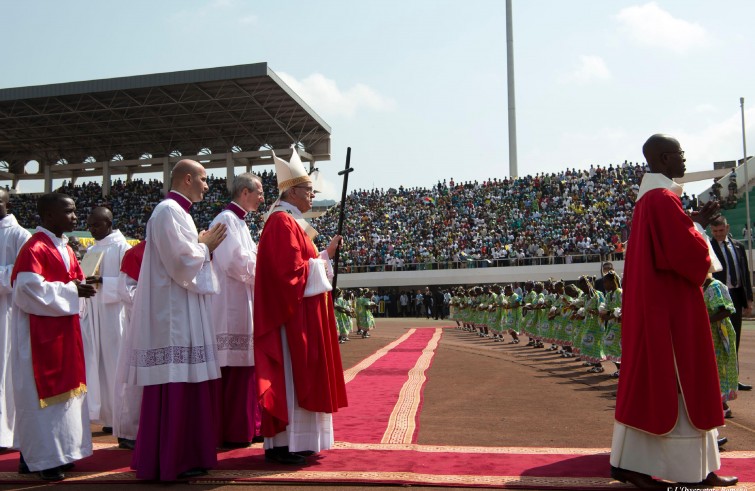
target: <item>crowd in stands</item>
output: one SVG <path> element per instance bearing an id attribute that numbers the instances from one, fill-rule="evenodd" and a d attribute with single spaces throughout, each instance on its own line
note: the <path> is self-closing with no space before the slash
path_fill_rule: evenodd
<path id="1" fill-rule="evenodd" d="M 639 183 L 645 170 L 643 165 L 626 162 L 622 165 L 592 166 L 587 170 L 568 169 L 559 173 L 469 182 L 441 181 L 429 188 L 412 188 L 357 190 L 347 196 L 343 245 L 339 270 L 347 272 L 477 267 L 598 261 L 622 258 Z M 157 180 L 118 180 L 112 183 L 110 197 L 103 198 L 100 184 L 94 183 L 75 185 L 66 182 L 57 191 L 71 195 L 77 204 L 80 230 L 86 230 L 86 217 L 95 206 L 108 206 L 114 213 L 114 225 L 130 238 L 143 239 L 148 215 L 163 196 L 163 183 Z M 199 230 L 207 228 L 212 218 L 226 206 L 228 198 L 226 179 L 209 176 L 209 189 L 203 201 L 194 205 L 191 212 Z M 261 173 L 265 193 L 265 205 L 246 218 L 254 240 L 258 241 L 264 213 L 277 197 L 275 174 L 269 170 Z M 11 206 L 21 225 L 31 228 L 36 225 L 36 196 L 13 194 Z M 338 210 L 337 205 L 312 222 L 321 235 L 316 239 L 318 247 L 325 248 L 328 238 L 336 233 Z M 697 198 L 683 195 L 683 205 L 689 209 L 696 209 Z"/>
<path id="2" fill-rule="evenodd" d="M 78 230 L 87 230 L 86 219 L 92 209 L 98 206 L 106 206 L 112 210 L 114 217 L 114 226 L 129 238 L 144 239 L 146 223 L 153 209 L 163 198 L 163 183 L 158 180 L 144 181 L 140 179 L 125 181 L 118 179 L 111 184 L 111 192 L 109 198 L 103 198 L 101 185 L 93 182 L 77 185 L 64 182 L 56 191 L 70 195 L 76 203 L 79 222 Z M 193 205 L 190 211 L 199 230 L 206 229 L 214 217 L 228 204 L 229 196 L 225 178 L 208 176 L 209 190 L 202 201 Z M 12 211 L 22 225 L 32 229 L 37 223 L 36 195 L 16 194 L 11 197 Z M 268 207 L 276 197 L 276 181 L 274 172 L 266 171 L 260 174 L 265 192 Z M 262 213 L 253 213 L 246 217 L 254 240 L 258 241 L 262 226 Z"/>
<path id="3" fill-rule="evenodd" d="M 607 257 L 621 258 L 636 195 L 644 169 L 643 165 L 626 163 L 619 166 L 597 167 L 509 179 L 489 179 L 482 182 L 458 182 L 444 180 L 431 188 L 356 190 L 347 197 L 345 229 L 349 238 L 342 247 L 342 263 L 348 271 L 376 271 L 384 266 L 389 270 L 424 269 L 557 262 L 597 261 Z M 314 226 L 326 237 L 335 233 L 337 208 L 314 221 Z"/>

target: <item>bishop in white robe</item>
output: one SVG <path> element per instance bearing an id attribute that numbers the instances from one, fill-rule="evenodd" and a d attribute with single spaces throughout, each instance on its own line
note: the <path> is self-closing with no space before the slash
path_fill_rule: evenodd
<path id="1" fill-rule="evenodd" d="M 127 384 L 144 387 L 136 445 L 132 463 L 138 478 L 169 481 L 202 475 L 217 464 L 216 447 L 219 442 L 217 406 L 220 371 L 218 364 L 209 298 L 218 292 L 218 283 L 212 267 L 211 254 L 225 237 L 225 227 L 220 224 L 199 235 L 188 211 L 192 203 L 200 201 L 208 189 L 205 169 L 197 162 L 183 159 L 173 168 L 170 194 L 155 208 L 147 226 L 147 242 L 126 341 L 129 355 L 120 359 L 129 366 L 123 371 Z"/>
<path id="2" fill-rule="evenodd" d="M 253 345 L 253 297 L 257 247 L 251 236 L 245 217 L 248 212 L 257 210 L 264 201 L 263 187 L 259 178 L 250 173 L 245 173 L 235 177 L 231 188 L 233 200 L 213 221 L 211 226 L 221 222 L 226 225 L 227 237 L 214 252 L 213 261 L 219 279 L 220 293 L 212 298 L 212 316 L 215 326 L 219 363 L 222 375 L 222 407 L 221 434 L 224 447 L 244 447 L 257 440 L 261 441 L 261 410 L 258 404 L 255 377 Z"/>

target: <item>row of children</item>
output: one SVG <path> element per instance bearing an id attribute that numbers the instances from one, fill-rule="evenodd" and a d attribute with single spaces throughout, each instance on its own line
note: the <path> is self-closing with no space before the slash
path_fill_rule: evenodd
<path id="1" fill-rule="evenodd" d="M 459 328 L 500 343 L 508 332 L 512 338 L 509 344 L 519 343 L 519 335 L 523 333 L 529 337 L 528 346 L 557 350 L 563 358 L 579 357 L 593 374 L 603 372 L 602 362 L 608 360 L 615 363 L 617 369 L 611 376 L 619 377 L 621 357 L 621 321 L 622 292 L 619 274 L 609 269 L 600 280 L 600 289 L 596 289 L 592 277 L 581 276 L 575 284 L 567 284 L 563 281 L 525 282 L 523 291 L 513 285 L 476 286 L 468 289 L 456 288 L 451 303 L 451 315 Z M 729 318 L 736 311 L 726 286 L 710 275 L 702 286 L 709 317 L 717 361 L 723 409 L 729 418 L 731 411 L 727 403 L 737 397 L 739 376 L 736 348 L 736 334 Z"/>
<path id="2" fill-rule="evenodd" d="M 594 288 L 592 279 L 586 276 L 580 277 L 576 284 L 567 284 L 563 281 L 525 282 L 523 291 L 513 285 L 476 286 L 467 290 L 457 289 L 451 301 L 451 315 L 459 328 L 502 343 L 507 332 L 512 338 L 509 344 L 519 343 L 521 333 L 529 337 L 528 347 L 543 348 L 550 344 L 549 350 L 558 350 L 562 357 L 569 358 L 578 355 L 592 373 L 604 372 L 601 361 L 612 360 L 618 369 L 612 375 L 618 378 L 621 358 L 621 290 L 618 274 L 611 270 L 603 279 L 606 294 Z"/>

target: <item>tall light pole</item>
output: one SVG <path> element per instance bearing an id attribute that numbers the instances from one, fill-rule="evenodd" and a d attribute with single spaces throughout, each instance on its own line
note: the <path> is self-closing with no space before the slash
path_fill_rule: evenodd
<path id="1" fill-rule="evenodd" d="M 741 109 L 743 156 L 744 169 L 745 191 L 746 218 L 747 222 L 746 224 L 748 243 L 748 265 L 752 265 L 753 260 L 752 255 L 752 242 L 751 223 L 749 199 L 749 177 L 746 145 L 745 126 L 744 103 L 744 98 L 740 96 L 740 109 Z M 747 273 L 751 275 L 750 271 Z"/>
<path id="2" fill-rule="evenodd" d="M 509 174 L 512 179 L 518 177 L 517 151 L 516 128 L 515 98 L 514 77 L 514 64 L 513 41 L 512 18 L 512 0 L 506 0 L 506 25 L 507 47 L 507 76 L 508 98 L 508 132 L 509 154 Z"/>

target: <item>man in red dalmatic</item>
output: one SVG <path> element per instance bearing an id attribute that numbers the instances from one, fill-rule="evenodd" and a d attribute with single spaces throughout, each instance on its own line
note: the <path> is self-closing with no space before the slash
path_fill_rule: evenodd
<path id="1" fill-rule="evenodd" d="M 312 240 L 317 233 L 304 219 L 303 214 L 311 208 L 314 194 L 313 183 L 294 148 L 290 163 L 274 156 L 280 197 L 272 206 L 261 236 L 258 248 L 254 292 L 254 355 L 262 414 L 262 431 L 266 461 L 300 466 L 306 462 L 305 456 L 331 448 L 334 442 L 332 420 L 332 413 L 347 405 L 346 393 L 329 281 L 330 260 L 342 237 L 335 236 L 326 250 L 319 253 Z"/>
<path id="2" fill-rule="evenodd" d="M 724 425 L 713 342 L 701 286 L 711 266 L 710 248 L 703 234 L 704 228 L 717 215 L 718 203 L 709 202 L 691 219 L 683 210 L 680 198 L 683 189 L 671 179 L 684 176 L 684 153 L 678 141 L 666 135 L 652 135 L 642 148 L 650 171 L 644 175 L 637 198 L 624 268 L 622 340 L 622 370 L 617 396 L 614 430 L 610 462 L 612 478 L 646 489 L 666 488 L 668 484 L 655 480 L 652 476 L 685 484 L 696 483 L 707 487 L 736 485 L 737 478 L 719 476 L 714 473 L 720 466 L 716 428 Z"/>

